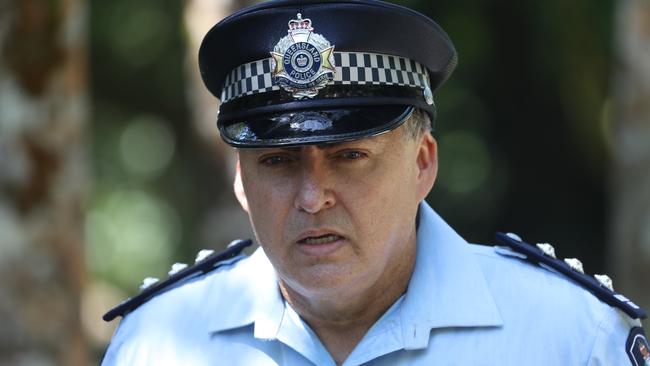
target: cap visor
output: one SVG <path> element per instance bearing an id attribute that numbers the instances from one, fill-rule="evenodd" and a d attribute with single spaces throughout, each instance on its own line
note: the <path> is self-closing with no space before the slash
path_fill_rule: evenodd
<path id="1" fill-rule="evenodd" d="M 218 126 L 222 136 L 228 144 L 237 147 L 256 148 L 340 142 L 354 140 L 377 135 L 394 129 L 403 123 L 413 112 L 414 106 L 401 106 L 390 105 L 386 106 L 373 106 L 331 109 L 296 111 L 264 115 Z"/>

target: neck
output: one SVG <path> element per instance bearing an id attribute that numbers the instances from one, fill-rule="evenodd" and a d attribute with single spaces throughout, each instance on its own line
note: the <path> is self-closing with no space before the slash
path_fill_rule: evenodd
<path id="1" fill-rule="evenodd" d="M 319 296 L 306 296 L 294 290 L 281 280 L 280 288 L 284 297 L 305 322 L 312 328 L 339 366 L 345 360 L 370 328 L 406 291 L 414 268 L 416 247 L 414 234 L 406 248 L 394 265 L 386 269 L 375 283 L 361 289 L 354 287 L 350 291 L 340 290 L 332 294 L 323 294 Z"/>

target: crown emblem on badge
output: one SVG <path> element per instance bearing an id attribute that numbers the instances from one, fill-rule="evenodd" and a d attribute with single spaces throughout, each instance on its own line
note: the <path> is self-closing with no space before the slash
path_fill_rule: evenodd
<path id="1" fill-rule="evenodd" d="M 299 67 L 303 67 L 307 65 L 309 60 L 308 58 L 303 55 L 301 55 L 296 58 L 296 62 Z"/>
<path id="2" fill-rule="evenodd" d="M 296 34 L 301 33 L 305 33 L 307 34 L 314 30 L 311 26 L 311 19 L 303 19 L 300 13 L 297 14 L 298 19 L 290 20 L 288 24 L 289 26 L 289 33 L 292 33 Z"/>
<path id="3" fill-rule="evenodd" d="M 296 19 L 288 21 L 288 35 L 284 37 L 275 45 L 274 50 L 270 52 L 272 57 L 271 62 L 273 83 L 290 93 L 295 99 L 312 98 L 318 94 L 318 90 L 323 88 L 333 79 L 335 70 L 334 47 L 326 38 L 319 34 L 313 33 L 312 23 L 310 19 L 303 19 L 299 12 Z"/>

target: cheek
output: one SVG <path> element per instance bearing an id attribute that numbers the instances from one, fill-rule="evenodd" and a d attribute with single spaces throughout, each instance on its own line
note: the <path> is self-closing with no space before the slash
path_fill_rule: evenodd
<path id="1" fill-rule="evenodd" d="M 417 183 L 417 170 L 414 163 L 408 165 L 409 160 L 404 156 L 400 156 L 398 160 L 391 164 L 391 169 L 387 170 L 380 182 L 378 187 L 381 197 L 377 204 L 383 206 L 374 210 L 378 213 L 378 223 L 380 226 L 393 231 L 387 235 L 403 234 L 405 228 L 411 225 L 414 219 L 418 204 L 416 189 Z"/>
<path id="2" fill-rule="evenodd" d="M 402 207 L 408 207 L 414 205 L 416 200 L 415 187 L 416 189 L 417 172 L 415 168 L 415 164 L 410 164 L 404 153 L 397 156 L 393 156 L 386 162 L 369 174 L 366 174 L 367 181 L 365 185 L 374 196 L 376 205 L 385 207 L 389 210 L 394 213 Z"/>
<path id="3" fill-rule="evenodd" d="M 353 183 L 345 187 L 341 191 L 345 196 L 344 202 L 347 210 L 353 213 L 352 217 L 364 219 L 355 223 L 362 228 L 367 238 L 372 239 L 376 242 L 392 241 L 398 233 L 404 233 L 403 229 L 411 224 L 415 215 L 418 202 L 415 190 L 417 174 L 414 164 L 407 165 L 405 156 L 401 155 L 386 160 L 357 176 Z"/>
<path id="4" fill-rule="evenodd" d="M 270 243 L 278 240 L 273 236 L 279 236 L 281 232 L 277 229 L 286 216 L 291 206 L 289 186 L 285 183 L 275 181 L 250 172 L 246 173 L 242 172 L 242 181 L 249 207 L 250 220 L 256 235 L 259 242 L 264 243 Z"/>

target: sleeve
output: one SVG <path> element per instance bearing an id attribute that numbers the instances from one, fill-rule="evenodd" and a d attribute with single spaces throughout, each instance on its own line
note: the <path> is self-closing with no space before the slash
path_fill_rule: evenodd
<path id="1" fill-rule="evenodd" d="M 629 318 L 625 314 L 614 308 L 610 308 L 608 313 L 600 323 L 594 343 L 587 364 L 589 366 L 624 365 L 643 366 L 650 365 L 650 352 L 646 338 L 640 321 Z"/>
<path id="2" fill-rule="evenodd" d="M 121 346 L 121 342 L 119 343 L 112 340 L 101 362 L 101 366 L 113 366 L 121 364 L 118 362 L 119 357 L 119 350 Z"/>
<path id="3" fill-rule="evenodd" d="M 101 366 L 115 366 L 138 365 L 145 365 L 150 364 L 149 356 L 152 352 L 151 342 L 142 342 L 142 337 L 138 335 L 142 333 L 139 328 L 137 319 L 133 319 L 128 315 L 123 318 L 110 343 L 101 363 Z"/>
<path id="4" fill-rule="evenodd" d="M 123 318 L 113 336 L 106 352 L 101 363 L 101 366 L 112 366 L 134 364 L 125 356 L 128 345 L 126 341 L 128 337 L 125 333 L 127 333 L 125 323 Z"/>

